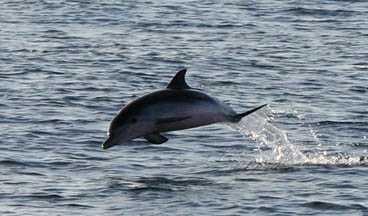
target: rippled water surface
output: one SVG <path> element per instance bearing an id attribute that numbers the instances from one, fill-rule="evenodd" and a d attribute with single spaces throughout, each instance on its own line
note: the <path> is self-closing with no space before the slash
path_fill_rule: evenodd
<path id="1" fill-rule="evenodd" d="M 46 0 L 42 1 L 15 1 L 5 0 L 0 6 L 0 215 L 273 215 L 368 215 L 368 117 L 368 2 L 336 0 L 298 1 L 289 0 L 231 1 L 69 1 Z M 228 103 L 239 113 L 266 103 L 267 107 L 245 118 L 238 124 L 219 124 L 168 133 L 169 142 L 159 145 L 150 145 L 142 138 L 105 150 L 101 149 L 110 121 L 122 107 L 139 96 L 166 87 L 176 71 L 188 67 L 187 80 L 188 84 Z"/>

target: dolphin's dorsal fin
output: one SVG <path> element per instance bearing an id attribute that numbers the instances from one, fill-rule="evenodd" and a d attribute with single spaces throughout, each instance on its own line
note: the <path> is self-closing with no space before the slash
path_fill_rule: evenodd
<path id="1" fill-rule="evenodd" d="M 181 69 L 183 70 L 178 71 L 174 77 L 168 85 L 167 88 L 174 89 L 188 89 L 190 88 L 185 81 L 185 75 L 187 70 L 185 69 Z"/>

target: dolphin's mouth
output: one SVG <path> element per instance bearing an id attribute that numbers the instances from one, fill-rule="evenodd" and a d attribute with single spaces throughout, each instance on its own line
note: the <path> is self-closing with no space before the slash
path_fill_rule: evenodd
<path id="1" fill-rule="evenodd" d="M 112 138 L 110 135 L 102 145 L 101 146 L 103 150 L 104 148 L 104 150 L 112 147 L 119 144 L 120 143 L 115 141 L 117 140 L 113 139 Z"/>
<path id="2" fill-rule="evenodd" d="M 140 136 L 126 135 L 126 133 L 124 134 L 116 134 L 114 135 L 110 134 L 110 135 L 101 146 L 104 150 L 112 147 L 123 143 L 136 138 Z"/>

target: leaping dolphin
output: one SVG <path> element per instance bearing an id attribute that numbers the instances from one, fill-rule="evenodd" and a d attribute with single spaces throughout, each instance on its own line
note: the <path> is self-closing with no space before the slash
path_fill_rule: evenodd
<path id="1" fill-rule="evenodd" d="M 168 85 L 166 89 L 160 90 L 146 95 L 137 99 L 124 107 L 112 121 L 109 128 L 107 140 L 102 144 L 102 148 L 106 149 L 122 143 L 142 136 L 152 144 L 161 144 L 169 140 L 159 133 L 186 129 L 222 122 L 238 122 L 244 117 L 252 113 L 265 106 L 266 104 L 258 107 L 246 112 L 238 114 L 230 107 L 224 103 L 202 92 L 195 90 L 188 86 L 185 80 L 186 68 L 176 73 L 174 77 Z"/>

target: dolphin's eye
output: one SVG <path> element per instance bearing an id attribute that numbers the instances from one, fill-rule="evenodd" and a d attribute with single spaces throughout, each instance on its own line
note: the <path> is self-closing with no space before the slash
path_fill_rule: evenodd
<path id="1" fill-rule="evenodd" d="M 135 119 L 134 117 L 131 121 L 131 123 L 136 123 L 137 121 L 136 117 Z"/>

